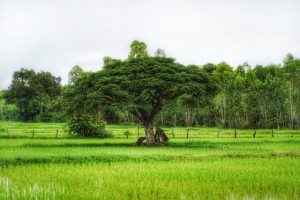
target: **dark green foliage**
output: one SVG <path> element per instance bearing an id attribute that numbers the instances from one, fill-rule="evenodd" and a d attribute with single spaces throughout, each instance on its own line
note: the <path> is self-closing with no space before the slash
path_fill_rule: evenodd
<path id="1" fill-rule="evenodd" d="M 212 64 L 213 63 L 209 63 L 207 64 L 206 64 L 202 66 L 203 70 L 205 70 L 207 73 L 212 74 L 214 70 L 215 72 L 216 68 L 216 65 Z"/>
<path id="2" fill-rule="evenodd" d="M 110 65 L 116 62 L 119 62 L 121 60 L 110 58 L 112 57 L 107 56 L 103 58 L 103 65 L 104 69 L 107 65 Z"/>
<path id="3" fill-rule="evenodd" d="M 161 52 L 155 57 L 149 57 L 144 43 L 133 40 L 128 60 L 113 60 L 106 57 L 105 62 L 104 69 L 95 73 L 86 74 L 76 81 L 74 85 L 70 86 L 65 90 L 64 95 L 66 112 L 71 115 L 78 112 L 96 114 L 100 111 L 114 110 L 127 111 L 143 124 L 147 135 L 147 140 L 148 144 L 154 142 L 153 135 L 153 123 L 159 113 L 167 103 L 185 95 L 192 101 L 204 101 L 216 93 L 217 86 L 214 80 L 210 78 L 209 74 L 205 71 L 196 66 L 189 66 L 187 67 L 175 62 L 173 58 L 168 58 Z"/>
<path id="4" fill-rule="evenodd" d="M 72 134 L 84 137 L 99 137 L 103 138 L 106 136 L 105 127 L 105 122 L 100 118 L 96 118 L 88 115 L 78 114 L 73 116 L 68 120 L 67 124 L 67 128 L 70 134 Z"/>
<path id="5" fill-rule="evenodd" d="M 154 120 L 163 107 L 168 101 L 172 101 L 185 94 L 191 97 L 201 99 L 215 94 L 216 88 L 214 81 L 210 78 L 208 74 L 196 67 L 186 67 L 175 62 L 173 58 L 155 57 L 145 57 L 116 62 L 106 66 L 104 70 L 89 74 L 79 80 L 74 86 L 69 88 L 65 94 L 65 98 L 68 105 L 66 107 L 71 113 L 77 110 L 84 110 L 84 112 L 93 113 L 108 107 L 128 111 L 138 119 L 145 127 L 152 126 Z"/>
<path id="6" fill-rule="evenodd" d="M 22 69 L 14 73 L 12 82 L 9 88 L 4 97 L 8 103 L 15 103 L 18 108 L 20 113 L 20 117 L 22 121 L 42 121 L 44 113 L 50 112 L 52 102 L 60 95 L 61 83 L 61 79 L 53 76 L 50 72 L 43 72 L 37 73 L 32 70 Z"/>

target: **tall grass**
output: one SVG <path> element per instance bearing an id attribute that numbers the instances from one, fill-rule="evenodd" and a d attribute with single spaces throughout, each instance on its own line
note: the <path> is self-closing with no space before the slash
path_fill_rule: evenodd
<path id="1" fill-rule="evenodd" d="M 8 200 L 13 199 L 300 199 L 300 138 L 296 130 L 293 137 L 287 136 L 291 133 L 287 130 L 275 131 L 275 138 L 271 137 L 269 130 L 261 130 L 261 137 L 250 138 L 252 130 L 239 130 L 237 139 L 233 137 L 233 130 L 222 130 L 222 137 L 216 138 L 217 128 L 190 128 L 190 135 L 194 131 L 195 137 L 185 138 L 185 128 L 175 127 L 175 138 L 167 132 L 171 138 L 169 144 L 150 147 L 145 145 L 139 146 L 135 145 L 137 125 L 108 125 L 108 129 L 112 131 L 116 138 L 104 139 L 95 139 L 71 138 L 66 134 L 53 140 L 53 132 L 31 139 L 31 133 L 23 132 L 25 138 L 13 137 L 0 139 L 0 199 Z M 36 128 L 52 130 L 63 126 L 63 124 L 9 123 L 0 122 L 4 130 L 0 134 L 6 134 L 6 127 L 22 130 Z M 126 129 L 133 133 L 127 140 L 122 133 Z M 165 130 L 173 130 L 166 126 Z"/>
<path id="2" fill-rule="evenodd" d="M 32 164 L 24 166 L 6 167 L 0 170 L 0 198 L 3 199 L 299 199 L 300 193 L 299 189 L 300 167 L 299 161 L 294 158 L 279 158 L 275 159 L 263 158 L 249 158 L 245 159 L 233 158 L 226 158 L 222 159 L 206 159 L 194 161 L 145 162 L 135 162 L 131 161 L 108 163 L 62 164 L 56 164 L 38 165 Z"/>

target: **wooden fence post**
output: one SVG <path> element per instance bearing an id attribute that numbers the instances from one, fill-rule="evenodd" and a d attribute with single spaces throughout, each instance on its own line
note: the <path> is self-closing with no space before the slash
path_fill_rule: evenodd
<path id="1" fill-rule="evenodd" d="M 236 138 L 237 136 L 237 132 L 235 128 L 235 133 L 234 137 Z"/>
<path id="2" fill-rule="evenodd" d="M 187 135 L 186 137 L 188 140 L 189 136 L 189 129 L 187 129 Z"/>
<path id="3" fill-rule="evenodd" d="M 56 133 L 56 137 L 55 137 L 57 140 L 58 136 L 58 132 L 59 132 L 57 128 Z"/>

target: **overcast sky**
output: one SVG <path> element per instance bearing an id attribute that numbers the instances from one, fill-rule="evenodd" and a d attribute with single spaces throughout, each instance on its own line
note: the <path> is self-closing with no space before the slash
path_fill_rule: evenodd
<path id="1" fill-rule="evenodd" d="M 67 74 L 74 65 L 78 64 L 84 69 L 93 71 L 101 69 L 103 56 L 109 56 L 117 58 L 127 58 L 131 41 L 137 39 L 147 43 L 150 54 L 158 48 L 164 49 L 168 56 L 174 57 L 183 64 L 196 64 L 200 65 L 210 62 L 217 63 L 224 60 L 233 66 L 246 62 L 252 65 L 261 64 L 280 63 L 288 52 L 300 58 L 300 0 L 294 0 L 96 0 L 0 0 L 0 89 L 6 88 L 10 83 L 13 72 L 21 68 L 30 68 L 40 71 L 51 71 L 54 75 L 63 77 L 63 82 L 67 82 Z"/>

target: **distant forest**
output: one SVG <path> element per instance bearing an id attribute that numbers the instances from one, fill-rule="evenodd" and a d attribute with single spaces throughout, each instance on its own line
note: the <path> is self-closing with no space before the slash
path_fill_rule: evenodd
<path id="1" fill-rule="evenodd" d="M 259 65 L 251 66 L 245 63 L 236 67 L 231 66 L 225 62 L 217 64 L 208 63 L 202 66 L 192 65 L 184 66 L 188 68 L 197 68 L 211 78 L 217 82 L 217 94 L 193 98 L 187 95 L 183 95 L 174 101 L 167 101 L 155 120 L 155 125 L 182 126 L 202 126 L 236 128 L 300 128 L 300 59 L 294 58 L 292 54 L 288 54 L 281 64 L 274 64 L 266 66 Z M 35 72 L 34 70 L 24 69 L 14 72 L 11 84 L 8 89 L 0 92 L 0 120 L 26 121 L 55 122 L 64 122 L 67 118 L 65 107 L 68 103 L 64 98 L 64 93 L 79 79 L 93 72 L 84 72 L 80 66 L 76 66 L 69 72 L 69 82 L 66 86 L 61 84 L 61 78 L 53 76 L 50 72 Z M 138 122 L 135 116 L 126 110 L 113 107 L 105 107 L 100 114 L 107 123 L 119 123 Z M 104 65 L 115 60 L 109 57 L 104 57 Z M 164 52 L 160 49 L 155 56 L 165 56 Z"/>

